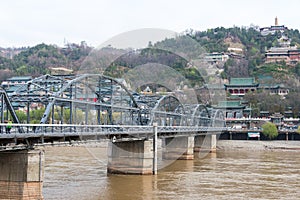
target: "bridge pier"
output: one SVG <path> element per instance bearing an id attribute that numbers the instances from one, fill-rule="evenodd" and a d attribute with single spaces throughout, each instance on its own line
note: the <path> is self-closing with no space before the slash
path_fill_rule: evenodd
<path id="1" fill-rule="evenodd" d="M 43 183 L 44 155 L 44 150 L 21 150 L 19 151 L 12 151 L 0 152 L 0 199 L 20 199 L 24 200 L 35 199 L 43 199 L 42 192 Z"/>
<path id="2" fill-rule="evenodd" d="M 108 159 L 107 172 L 110 174 L 141 174 L 139 175 L 153 174 L 153 140 L 134 140 L 132 141 L 127 141 L 109 142 L 108 151 Z"/>
<path id="3" fill-rule="evenodd" d="M 188 160 L 193 160 L 194 158 L 194 137 L 192 136 L 179 136 L 181 137 L 176 137 L 164 138 L 162 142 L 162 146 L 164 150 L 162 155 L 164 159 L 169 159 Z"/>
<path id="4" fill-rule="evenodd" d="M 201 135 L 195 136 L 194 142 L 195 140 L 194 151 L 197 152 L 208 152 L 212 153 L 216 152 L 216 145 L 217 141 L 216 134 L 211 134 L 213 135 Z"/>

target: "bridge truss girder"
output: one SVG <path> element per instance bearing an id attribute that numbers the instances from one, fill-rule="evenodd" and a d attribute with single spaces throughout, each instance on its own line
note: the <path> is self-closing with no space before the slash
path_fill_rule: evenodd
<path id="1" fill-rule="evenodd" d="M 34 79 L 11 95 L 11 101 L 27 104 L 27 113 L 29 116 L 30 104 L 37 103 L 46 109 L 40 122 L 42 124 L 48 123 L 73 124 L 123 124 L 140 125 L 139 109 L 133 97 L 124 85 L 112 78 L 100 75 L 95 75 L 86 74 L 78 76 L 62 76 L 60 77 L 47 75 Z M 68 117 L 64 117 L 66 110 L 68 113 Z M 64 118 L 68 118 L 67 122 Z M 29 123 L 30 119 L 26 121 Z"/>
<path id="2" fill-rule="evenodd" d="M 37 104 L 40 107 L 44 107 L 44 113 L 40 121 L 41 124 L 59 124 L 104 125 L 152 125 L 155 121 L 161 126 L 196 126 L 200 127 L 219 126 L 226 123 L 221 110 L 212 110 L 201 104 L 189 105 L 183 105 L 176 97 L 169 95 L 164 96 L 156 95 L 144 95 L 131 93 L 125 86 L 114 79 L 103 75 L 93 74 L 84 74 L 82 75 L 56 76 L 46 75 L 36 78 L 29 82 L 14 93 L 10 95 L 10 101 L 24 104 L 27 108 L 27 123 L 30 124 L 30 110 L 33 104 Z"/>

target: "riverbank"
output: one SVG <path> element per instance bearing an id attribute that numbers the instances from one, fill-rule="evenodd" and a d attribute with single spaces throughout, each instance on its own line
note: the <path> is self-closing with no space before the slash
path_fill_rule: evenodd
<path id="1" fill-rule="evenodd" d="M 250 140 L 252 141 L 246 140 L 218 140 L 217 145 L 217 149 L 218 151 L 247 150 L 263 151 L 267 150 L 271 151 L 278 150 L 289 150 L 300 151 L 300 141 L 258 141 Z"/>
<path id="2" fill-rule="evenodd" d="M 291 150 L 300 151 L 300 141 L 295 141 L 273 140 L 269 141 L 265 140 L 259 140 L 261 141 L 255 140 L 222 140 L 222 139 L 217 141 L 217 150 L 220 151 L 225 150 L 223 151 L 231 150 L 229 151 L 236 150 L 256 150 L 260 151 L 269 150 Z M 74 147 L 95 148 L 107 148 L 108 146 L 108 142 L 106 141 L 95 141 L 93 142 L 75 142 L 71 144 L 69 143 L 60 143 L 55 146 L 55 147 Z M 54 146 L 50 145 L 46 145 L 46 148 L 53 148 Z"/>

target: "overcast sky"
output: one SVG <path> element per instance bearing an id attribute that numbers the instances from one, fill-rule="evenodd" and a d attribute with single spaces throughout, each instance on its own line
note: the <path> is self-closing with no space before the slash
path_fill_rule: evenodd
<path id="1" fill-rule="evenodd" d="M 200 0 L 151 0 L 147 1 L 139 0 L 86 0 L 82 1 L 76 0 L 0 0 L 0 47 L 10 47 L 33 46 L 40 43 L 63 45 L 65 41 L 76 43 L 80 43 L 80 41 L 86 41 L 88 45 L 97 46 L 114 36 L 120 33 L 142 28 L 158 28 L 171 30 L 177 32 L 181 32 L 187 29 L 204 30 L 221 26 L 225 27 L 240 26 L 248 26 L 251 24 L 262 26 L 269 26 L 274 24 L 274 19 L 277 15 L 279 23 L 294 29 L 300 29 L 300 1 L 298 0 L 229 0 L 208 0 L 204 1 Z"/>

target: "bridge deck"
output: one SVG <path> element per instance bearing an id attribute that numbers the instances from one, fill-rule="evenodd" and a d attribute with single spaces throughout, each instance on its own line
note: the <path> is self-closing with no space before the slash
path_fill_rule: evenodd
<path id="1" fill-rule="evenodd" d="M 0 150 L 6 149 L 8 144 L 12 144 L 30 146 L 37 144 L 41 144 L 57 142 L 68 142 L 84 140 L 90 140 L 90 141 L 107 139 L 130 140 L 142 140 L 148 138 L 152 138 L 154 133 L 154 126 L 135 126 L 113 125 L 72 125 L 64 124 L 60 125 L 52 124 L 13 124 L 9 134 L 5 132 L 5 126 L 8 124 L 0 124 L 0 129 L 2 134 L 0 134 Z M 220 133 L 226 129 L 225 127 L 203 127 L 181 126 L 158 126 L 158 137 L 176 137 L 190 135 L 206 135 L 214 133 Z"/>

